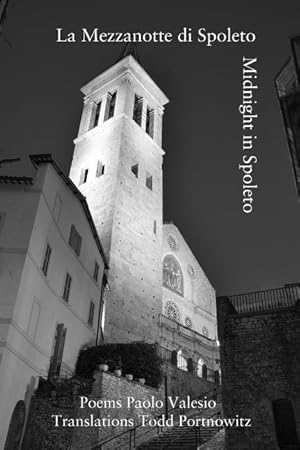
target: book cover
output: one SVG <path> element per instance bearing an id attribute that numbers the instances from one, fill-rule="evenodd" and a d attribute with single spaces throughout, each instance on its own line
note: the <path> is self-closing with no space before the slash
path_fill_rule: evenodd
<path id="1" fill-rule="evenodd" d="M 146 3 L 55 1 L 49 2 L 0 0 L 1 103 L 0 182 L 0 449 L 78 448 L 209 448 L 299 448 L 299 359 L 297 355 L 299 314 L 299 125 L 300 38 L 298 2 L 209 2 L 153 1 Z"/>

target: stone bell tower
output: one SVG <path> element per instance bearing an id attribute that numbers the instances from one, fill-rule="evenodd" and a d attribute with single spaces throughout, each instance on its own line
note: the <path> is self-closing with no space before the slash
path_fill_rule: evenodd
<path id="1" fill-rule="evenodd" d="M 110 288 L 105 300 L 105 321 L 104 332 L 105 342 L 122 342 L 138 340 L 158 341 L 158 315 L 162 310 L 162 165 L 164 152 L 161 147 L 162 139 L 162 119 L 164 106 L 169 100 L 137 61 L 136 50 L 128 45 L 118 62 L 83 87 L 84 103 L 78 136 L 75 140 L 75 147 L 70 173 L 70 177 L 86 197 L 110 266 L 108 281 Z"/>

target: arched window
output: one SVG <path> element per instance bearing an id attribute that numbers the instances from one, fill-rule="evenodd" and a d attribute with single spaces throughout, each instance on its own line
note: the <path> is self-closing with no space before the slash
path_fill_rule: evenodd
<path id="1" fill-rule="evenodd" d="M 168 255 L 164 258 L 163 265 L 163 282 L 164 286 L 182 295 L 183 295 L 183 276 L 182 271 L 179 264 L 176 260 L 172 255 Z"/>
<path id="2" fill-rule="evenodd" d="M 171 364 L 177 367 L 177 354 L 176 350 L 173 350 L 171 353 Z"/>
<path id="3" fill-rule="evenodd" d="M 199 358 L 197 362 L 197 376 L 200 377 L 206 378 L 207 376 L 207 367 L 206 362 L 203 358 Z"/>
<path id="4" fill-rule="evenodd" d="M 9 427 L 5 444 L 4 449 L 6 450 L 15 449 L 19 448 L 19 445 L 22 435 L 23 428 L 25 420 L 26 410 L 24 401 L 20 399 L 17 403 L 12 414 Z"/>
<path id="5" fill-rule="evenodd" d="M 177 367 L 182 370 L 187 371 L 188 371 L 188 358 L 184 355 L 182 350 L 179 350 L 178 354 L 177 363 Z"/>
<path id="6" fill-rule="evenodd" d="M 187 361 L 187 366 L 188 372 L 193 373 L 194 371 L 194 364 L 192 358 L 189 357 Z"/>

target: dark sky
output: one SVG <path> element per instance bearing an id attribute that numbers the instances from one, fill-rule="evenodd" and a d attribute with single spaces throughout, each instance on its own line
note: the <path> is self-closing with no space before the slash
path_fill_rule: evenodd
<path id="1" fill-rule="evenodd" d="M 164 114 L 164 218 L 174 221 L 187 241 L 219 295 L 236 293 L 280 286 L 285 283 L 300 281 L 300 206 L 297 200 L 282 119 L 273 84 L 274 77 L 290 54 L 288 37 L 300 32 L 300 1 L 210 1 L 154 0 L 147 2 L 140 1 L 52 0 L 10 0 L 5 32 L 13 48 L 0 41 L 1 72 L 0 101 L 1 134 L 0 139 L 1 157 L 23 156 L 33 153 L 52 153 L 64 170 L 68 173 L 82 107 L 80 87 L 114 63 L 125 44 L 78 43 L 56 44 L 56 27 L 79 33 L 82 27 L 92 29 L 96 27 L 104 31 L 170 31 L 176 34 L 185 26 L 193 28 L 195 37 L 198 28 L 221 32 L 229 26 L 235 31 L 254 31 L 258 37 L 254 44 L 218 44 L 210 48 L 198 43 L 174 43 L 139 44 L 139 53 L 144 67 L 170 99 Z M 258 58 L 259 86 L 256 128 L 258 139 L 254 152 L 258 158 L 253 179 L 260 186 L 255 195 L 253 214 L 245 215 L 241 209 L 242 181 L 238 166 L 243 155 L 241 145 L 241 116 L 237 110 L 241 99 L 242 56 Z M 24 174 L 26 169 L 20 164 L 14 166 L 14 170 Z M 1 168 L 1 173 L 8 172 L 8 166 Z"/>

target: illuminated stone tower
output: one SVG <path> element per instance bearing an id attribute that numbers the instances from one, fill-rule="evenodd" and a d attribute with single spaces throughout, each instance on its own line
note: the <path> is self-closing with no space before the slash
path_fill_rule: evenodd
<path id="1" fill-rule="evenodd" d="M 81 91 L 85 94 L 82 116 L 70 171 L 70 177 L 86 197 L 110 266 L 108 282 L 111 290 L 106 293 L 104 337 L 106 342 L 122 342 L 145 339 L 152 342 L 158 340 L 158 316 L 162 310 L 162 161 L 164 152 L 161 147 L 162 139 L 162 118 L 164 107 L 168 99 L 127 48 L 121 59 L 114 65 L 84 86 Z"/>

